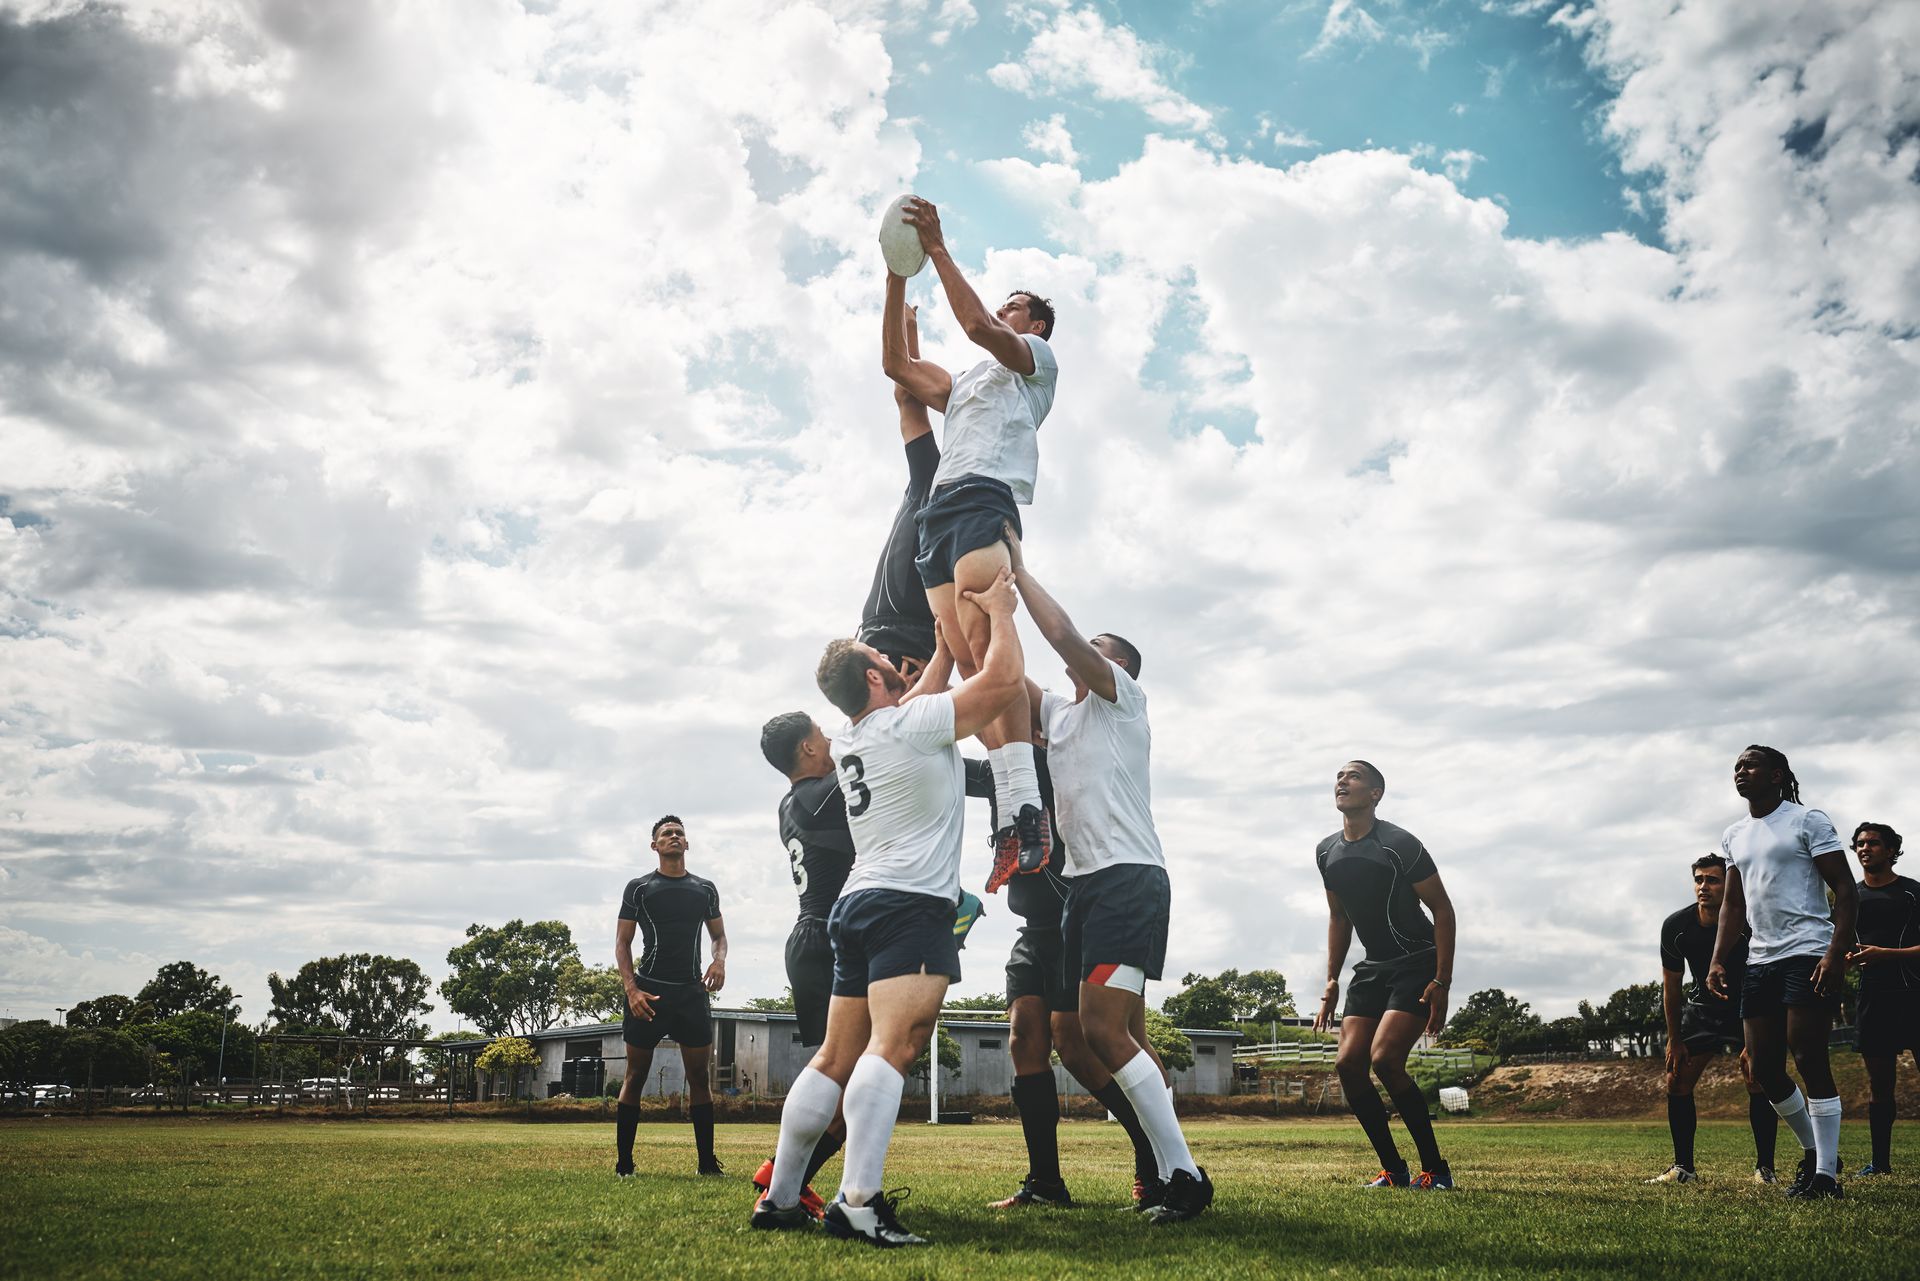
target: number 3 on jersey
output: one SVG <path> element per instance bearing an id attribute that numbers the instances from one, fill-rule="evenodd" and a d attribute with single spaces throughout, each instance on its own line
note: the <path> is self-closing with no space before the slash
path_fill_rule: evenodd
<path id="1" fill-rule="evenodd" d="M 804 847 L 800 839 L 796 837 L 788 842 L 787 849 L 789 854 L 792 878 L 799 895 L 804 897 L 808 887 L 808 873 L 804 861 Z"/>
<path id="2" fill-rule="evenodd" d="M 849 802 L 847 809 L 849 816 L 859 816 L 865 813 L 871 802 L 870 788 L 862 781 L 864 776 L 864 763 L 858 755 L 846 755 L 838 762 L 843 784 Z"/>

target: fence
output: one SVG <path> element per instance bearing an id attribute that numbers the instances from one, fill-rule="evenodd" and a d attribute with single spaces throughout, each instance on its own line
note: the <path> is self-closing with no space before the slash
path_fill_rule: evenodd
<path id="1" fill-rule="evenodd" d="M 1312 1066 L 1334 1069 L 1337 1057 L 1337 1045 L 1332 1042 L 1274 1042 L 1236 1048 L 1233 1055 L 1236 1065 Z M 1464 1048 L 1432 1047 L 1413 1050 L 1409 1056 L 1410 1061 L 1437 1068 L 1472 1070 L 1474 1064 L 1472 1051 Z"/>

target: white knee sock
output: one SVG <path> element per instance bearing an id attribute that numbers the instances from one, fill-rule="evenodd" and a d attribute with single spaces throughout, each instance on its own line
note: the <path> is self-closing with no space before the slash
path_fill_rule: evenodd
<path id="1" fill-rule="evenodd" d="M 1804 1150 L 1816 1150 L 1816 1137 L 1813 1123 L 1808 1114 L 1808 1102 L 1797 1086 L 1786 1099 L 1773 1102 L 1773 1107 L 1792 1132 Z"/>
<path id="2" fill-rule="evenodd" d="M 852 1205 L 865 1206 L 882 1188 L 885 1156 L 897 1118 L 904 1087 L 904 1077 L 879 1055 L 867 1054 L 859 1059 L 849 1079 L 843 1105 L 847 1128 L 841 1196 Z"/>
<path id="3" fill-rule="evenodd" d="M 780 1130 L 769 1194 L 774 1206 L 790 1207 L 798 1203 L 807 1166 L 818 1141 L 832 1123 L 841 1095 L 841 1089 L 831 1078 L 811 1067 L 802 1070 L 789 1091 L 781 1112 Z"/>
<path id="4" fill-rule="evenodd" d="M 1162 1181 L 1169 1179 L 1174 1171 L 1184 1169 L 1198 1176 L 1198 1168 L 1193 1160 L 1176 1117 L 1171 1096 L 1152 1057 L 1143 1050 L 1112 1076 L 1132 1105 L 1152 1145 Z"/>
<path id="5" fill-rule="evenodd" d="M 1006 827 L 1012 824 L 1016 810 L 1009 808 L 1010 787 L 1005 747 L 988 748 L 988 760 L 994 780 L 994 804 L 999 826 Z"/>
<path id="6" fill-rule="evenodd" d="M 1810 1119 L 1814 1137 L 1813 1147 L 1816 1153 L 1816 1172 L 1838 1178 L 1839 1160 L 1838 1146 L 1842 1115 L 1841 1098 L 1836 1097 L 1807 1099 L 1805 1110 Z"/>
<path id="7" fill-rule="evenodd" d="M 1006 744 L 1002 749 L 1007 763 L 1007 785 L 1005 798 L 1008 808 L 1003 811 L 1003 821 L 1011 821 L 1025 805 L 1041 806 L 1032 743 L 1015 742 Z"/>

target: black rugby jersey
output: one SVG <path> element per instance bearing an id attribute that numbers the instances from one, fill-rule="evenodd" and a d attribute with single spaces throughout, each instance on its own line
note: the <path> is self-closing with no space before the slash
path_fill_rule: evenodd
<path id="1" fill-rule="evenodd" d="M 833 773 L 796 782 L 778 804 L 779 829 L 799 899 L 800 916 L 825 918 L 835 902 L 853 866 L 855 853 L 849 829 L 844 796 Z"/>
<path id="2" fill-rule="evenodd" d="M 1316 847 L 1316 862 L 1327 890 L 1336 897 L 1363 944 L 1366 960 L 1378 963 L 1423 956 L 1435 950 L 1433 926 L 1411 886 L 1437 874 L 1433 860 L 1416 837 L 1393 824 L 1376 819 L 1372 830 L 1357 841 L 1348 842 L 1338 830 Z"/>
<path id="3" fill-rule="evenodd" d="M 1920 882 L 1897 875 L 1891 883 L 1878 887 L 1870 887 L 1863 881 L 1856 883 L 1859 902 L 1856 929 L 1857 943 L 1885 947 L 1905 947 L 1920 944 Z M 1920 959 L 1885 961 L 1859 968 L 1862 994 L 1901 991 L 1920 991 Z"/>
<path id="4" fill-rule="evenodd" d="M 629 882 L 623 894 L 619 919 L 636 921 L 644 938 L 644 952 L 636 966 L 636 974 L 657 983 L 680 984 L 700 981 L 705 921 L 721 916 L 718 888 L 711 881 L 691 873 L 678 877 L 667 877 L 656 870 Z"/>
<path id="5" fill-rule="evenodd" d="M 1734 999 L 1718 997 L 1707 987 L 1706 976 L 1711 966 L 1718 925 L 1702 925 L 1696 904 L 1689 905 L 1665 918 L 1660 933 L 1660 959 L 1663 970 L 1681 974 L 1692 973 L 1692 983 L 1686 992 L 1689 1000 L 1716 1010 L 1730 1010 Z M 1727 978 L 1729 992 L 1738 993 L 1745 971 L 1750 930 L 1743 930 L 1729 959 Z"/>

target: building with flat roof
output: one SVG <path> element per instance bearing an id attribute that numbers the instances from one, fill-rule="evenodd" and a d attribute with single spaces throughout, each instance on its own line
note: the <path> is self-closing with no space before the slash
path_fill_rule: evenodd
<path id="1" fill-rule="evenodd" d="M 795 1016 L 789 1012 L 729 1009 L 713 1011 L 714 1088 L 761 1096 L 783 1096 L 814 1052 L 801 1044 Z M 1002 1095 L 1011 1091 L 1013 1072 L 1007 1045 L 1008 1024 L 1003 1020 L 958 1015 L 939 1024 L 959 1046 L 963 1066 L 958 1073 L 942 1072 L 940 1087 L 942 1095 Z M 569 1061 L 598 1060 L 604 1065 L 605 1081 L 614 1082 L 625 1076 L 626 1049 L 620 1022 L 554 1028 L 528 1037 L 540 1054 L 540 1065 L 533 1073 L 533 1092 L 536 1098 L 560 1091 Z M 1176 1093 L 1221 1096 L 1231 1091 L 1233 1072 L 1232 1054 L 1239 1032 L 1207 1029 L 1181 1029 L 1194 1044 L 1194 1066 L 1171 1073 Z M 685 1091 L 685 1081 L 678 1045 L 664 1040 L 654 1054 L 644 1095 L 670 1095 Z M 1063 1067 L 1053 1067 L 1059 1092 L 1065 1095 L 1085 1093 Z M 910 1078 L 906 1093 L 925 1096 L 927 1083 Z"/>

